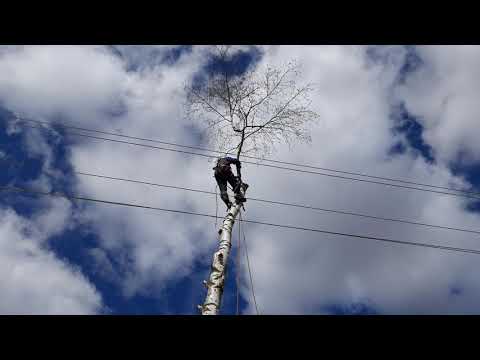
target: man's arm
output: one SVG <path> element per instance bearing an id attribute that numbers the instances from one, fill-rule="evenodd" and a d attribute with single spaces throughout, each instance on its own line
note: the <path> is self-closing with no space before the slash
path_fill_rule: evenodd
<path id="1" fill-rule="evenodd" d="M 240 180 L 241 178 L 241 164 L 239 160 L 238 159 L 236 165 L 237 175 Z"/>
<path id="2" fill-rule="evenodd" d="M 229 158 L 230 162 L 236 165 L 237 174 L 238 178 L 242 179 L 241 178 L 241 163 L 238 159 L 234 158 Z"/>

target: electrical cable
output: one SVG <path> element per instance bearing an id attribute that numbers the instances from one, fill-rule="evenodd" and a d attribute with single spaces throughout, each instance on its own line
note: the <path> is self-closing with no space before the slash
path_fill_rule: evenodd
<path id="1" fill-rule="evenodd" d="M 267 226 L 312 232 L 363 239 L 367 240 L 371 240 L 393 244 L 401 244 L 442 250 L 480 255 L 480 250 L 447 246 L 409 241 L 391 239 L 358 234 L 354 234 L 311 228 L 290 225 L 278 224 L 266 222 L 250 220 L 243 220 L 243 222 Z M 184 214 L 214 218 L 214 215 L 200 213 L 188 211 L 163 208 L 137 204 L 91 198 L 81 196 L 71 195 L 55 192 L 49 192 L 16 187 L 12 186 L 0 186 L 0 191 L 4 191 L 17 192 L 25 194 L 60 197 L 72 200 L 78 200 L 94 202 L 112 205 L 138 208 L 175 213 L 180 214 Z"/>

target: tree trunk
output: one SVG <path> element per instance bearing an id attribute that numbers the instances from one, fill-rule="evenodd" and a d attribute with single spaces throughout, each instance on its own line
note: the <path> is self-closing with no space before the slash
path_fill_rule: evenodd
<path id="1" fill-rule="evenodd" d="M 242 131 L 242 134 L 240 143 L 237 150 L 237 159 L 239 160 L 241 152 L 243 147 L 245 136 L 245 127 Z"/>
<path id="2" fill-rule="evenodd" d="M 235 200 L 234 204 L 228 212 L 219 231 L 219 244 L 218 249 L 214 254 L 209 278 L 208 282 L 204 282 L 207 288 L 207 295 L 203 306 L 199 305 L 202 315 L 216 315 L 219 313 L 224 287 L 226 271 L 226 267 L 231 246 L 232 230 L 237 216 L 242 205 Z"/>

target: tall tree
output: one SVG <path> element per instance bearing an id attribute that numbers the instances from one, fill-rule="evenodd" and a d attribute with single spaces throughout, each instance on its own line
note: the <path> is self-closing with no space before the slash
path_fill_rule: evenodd
<path id="1" fill-rule="evenodd" d="M 210 143 L 225 154 L 235 154 L 238 160 L 242 154 L 252 154 L 262 157 L 272 152 L 278 143 L 285 142 L 290 146 L 297 141 L 310 143 L 309 125 L 318 118 L 318 114 L 309 108 L 311 103 L 309 96 L 313 89 L 312 84 L 299 85 L 300 67 L 293 61 L 279 67 L 267 66 L 263 67 L 251 66 L 238 75 L 232 62 L 235 56 L 231 46 L 215 46 L 213 53 L 217 71 L 210 72 L 204 79 L 186 86 L 187 98 L 186 107 L 187 113 L 190 117 L 204 121 Z M 218 314 L 225 281 L 225 271 L 231 244 L 232 229 L 242 204 L 235 200 L 234 205 L 229 209 L 219 230 L 219 246 L 213 257 L 211 272 L 207 283 L 207 294 L 205 302 L 201 308 L 202 314 Z M 245 189 L 241 189 L 245 196 Z"/>

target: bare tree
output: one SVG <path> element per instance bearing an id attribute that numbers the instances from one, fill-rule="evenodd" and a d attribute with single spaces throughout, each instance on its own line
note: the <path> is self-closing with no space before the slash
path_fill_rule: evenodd
<path id="1" fill-rule="evenodd" d="M 227 152 L 235 151 L 238 159 L 241 154 L 253 153 L 259 156 L 264 156 L 273 150 L 275 143 L 283 141 L 290 145 L 294 141 L 311 142 L 307 125 L 318 118 L 318 114 L 310 109 L 309 93 L 313 90 L 311 83 L 299 87 L 297 83 L 300 73 L 300 68 L 295 62 L 291 62 L 282 67 L 274 67 L 268 66 L 263 69 L 250 68 L 241 75 L 234 76 L 226 65 L 230 57 L 230 46 L 218 46 L 215 51 L 222 71 L 208 77 L 204 84 L 187 86 L 187 109 L 190 116 L 201 118 L 206 122 L 208 134 L 211 141 L 219 150 Z"/>
<path id="2" fill-rule="evenodd" d="M 231 46 L 216 46 L 214 55 L 221 71 L 209 75 L 204 81 L 186 86 L 187 96 L 187 112 L 190 117 L 204 121 L 211 145 L 227 154 L 234 152 L 238 160 L 244 154 L 254 154 L 261 157 L 271 153 L 278 142 L 285 142 L 290 146 L 296 141 L 311 142 L 308 126 L 318 118 L 318 114 L 311 110 L 309 95 L 313 89 L 311 84 L 299 86 L 300 68 L 295 62 L 290 62 L 282 67 L 271 67 L 259 68 L 251 67 L 241 74 L 235 74 L 228 65 L 231 60 Z M 242 204 L 235 202 L 228 212 L 220 230 L 220 245 L 214 256 L 209 280 L 206 284 L 208 290 L 205 302 L 201 308 L 203 314 L 217 314 L 220 306 L 225 276 L 225 268 L 231 243 L 231 233 L 235 219 Z"/>

